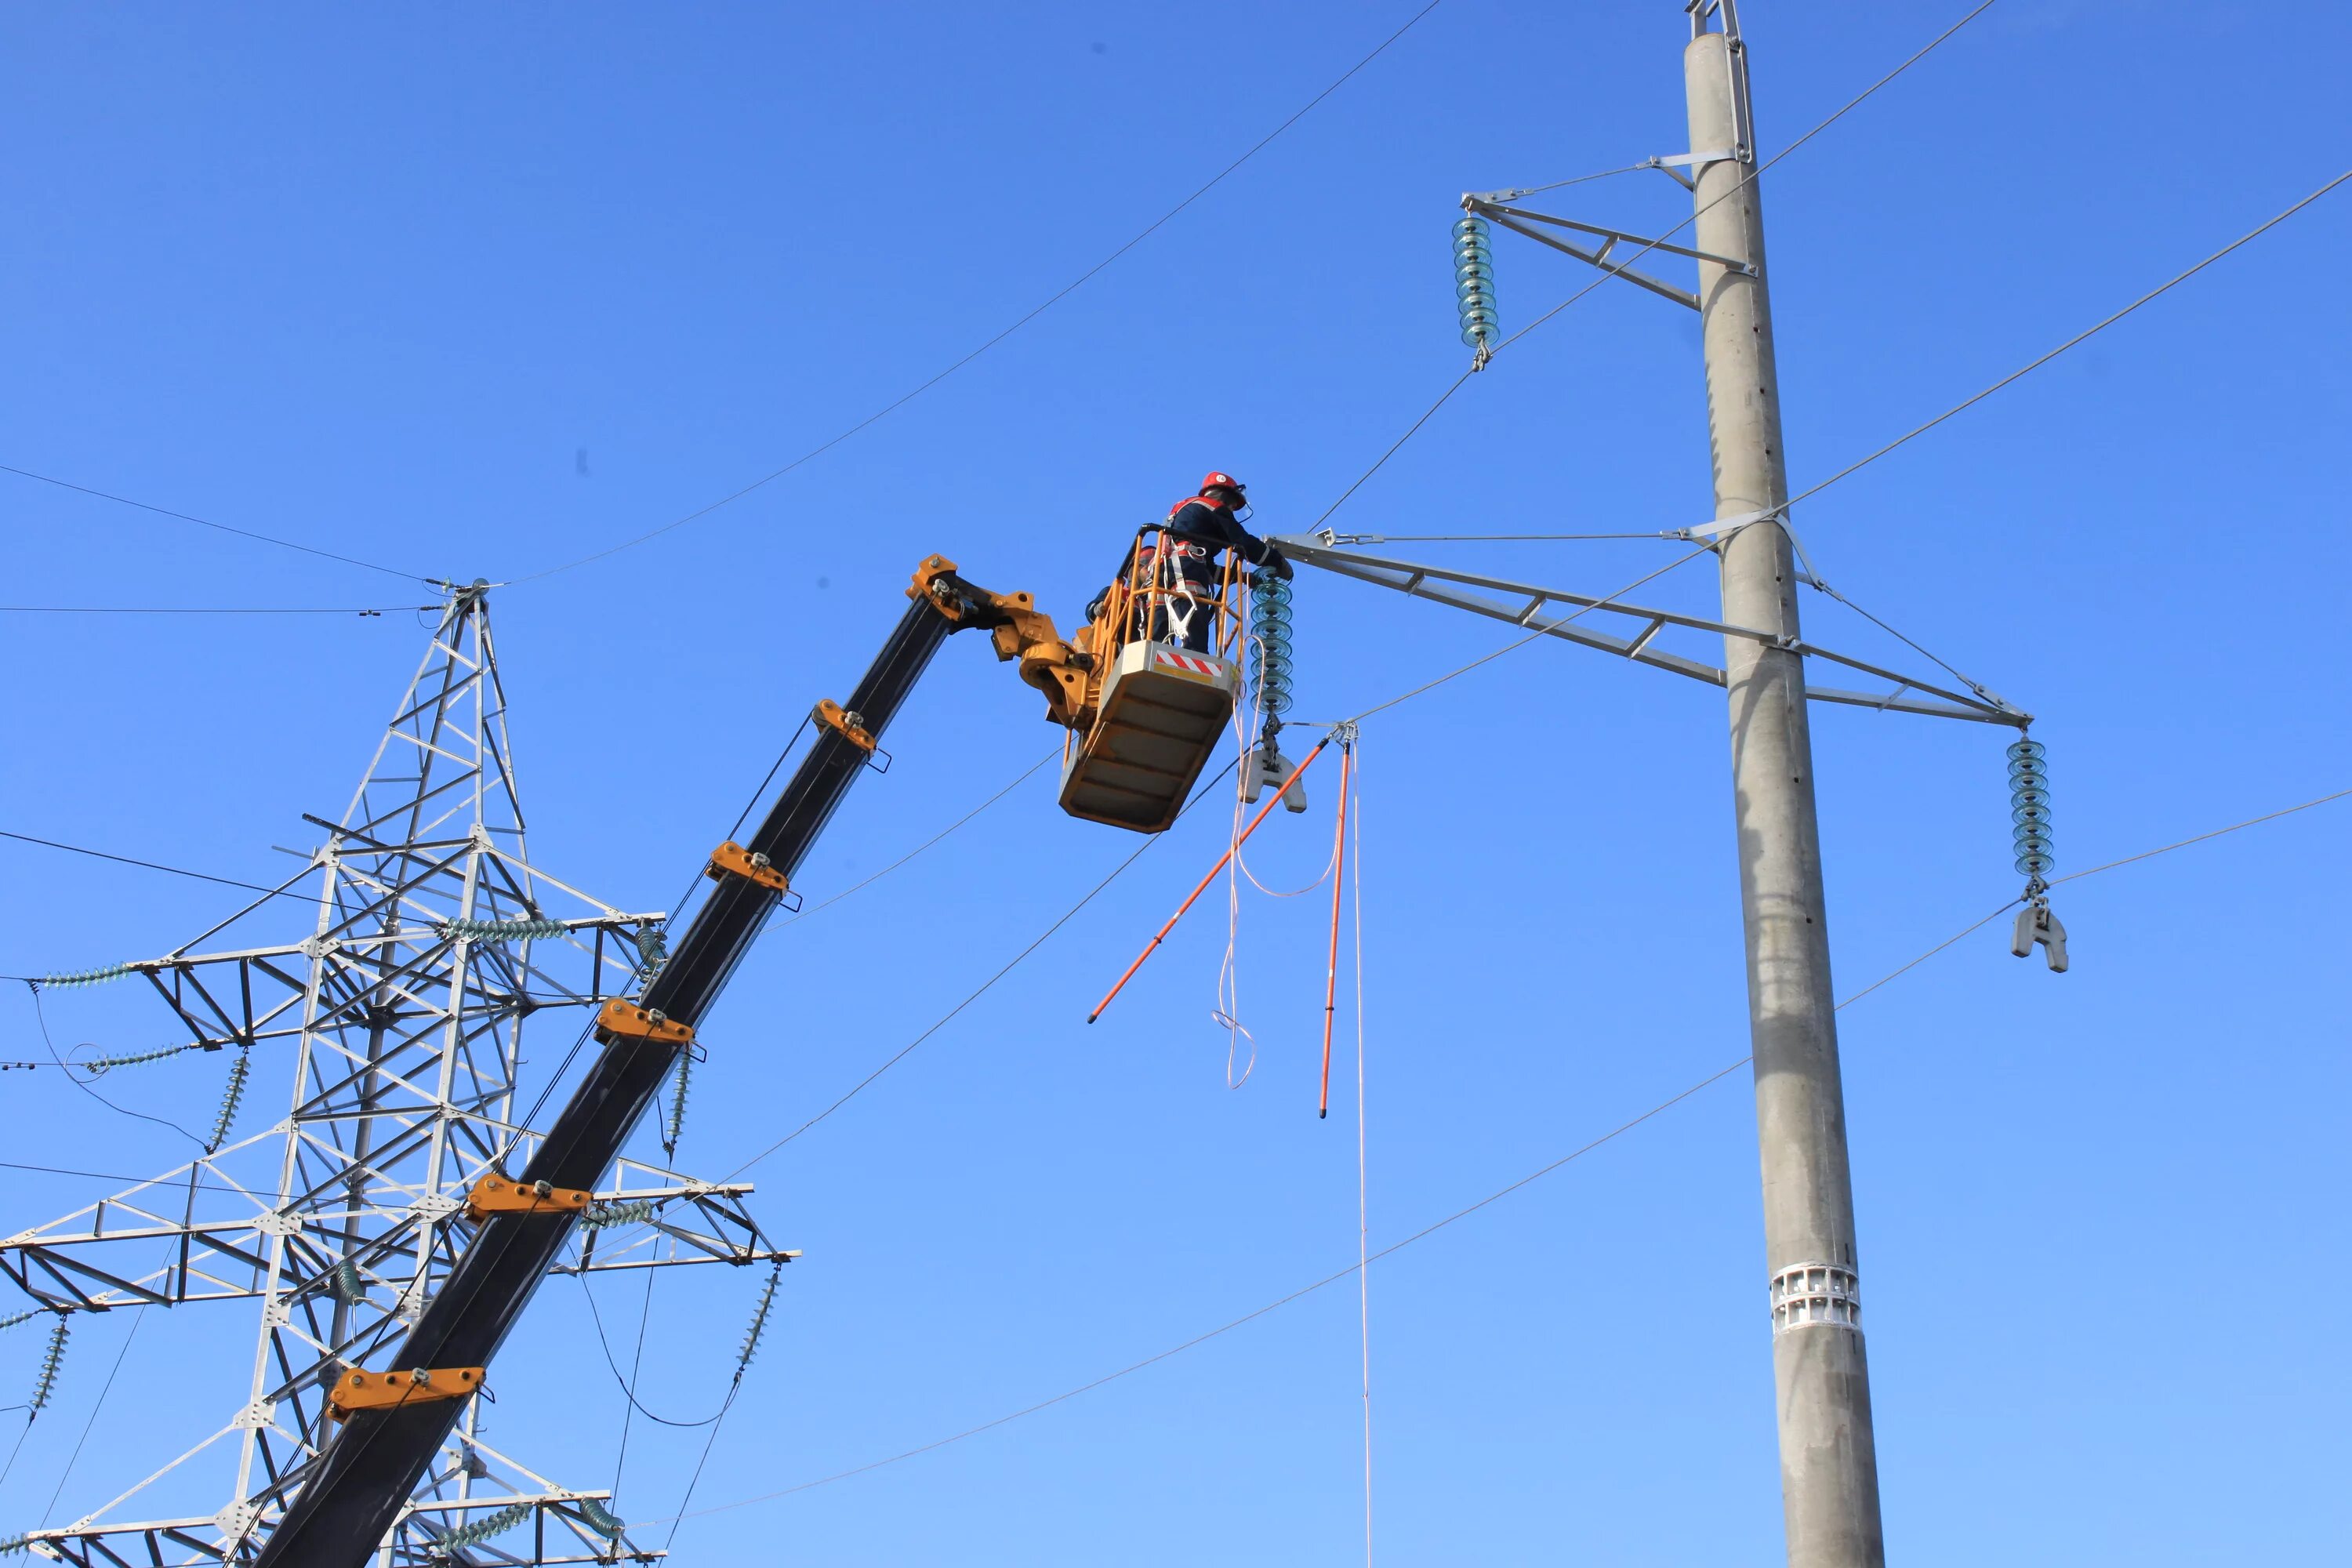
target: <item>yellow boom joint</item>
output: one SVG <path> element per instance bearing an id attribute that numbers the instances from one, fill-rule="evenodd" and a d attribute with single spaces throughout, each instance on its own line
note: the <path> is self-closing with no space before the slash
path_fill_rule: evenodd
<path id="1" fill-rule="evenodd" d="M 417 1368 L 373 1374 L 355 1368 L 344 1373 L 334 1384 L 328 1400 L 329 1414 L 340 1423 L 360 1411 L 395 1408 L 407 1405 L 460 1399 L 475 1394 L 481 1386 L 485 1368 L 476 1366 L 438 1369 Z"/>
<path id="2" fill-rule="evenodd" d="M 478 1223 L 491 1215 L 503 1214 L 574 1215 L 584 1210 L 593 1195 L 587 1190 L 558 1188 L 546 1182 L 519 1182 L 495 1172 L 482 1175 L 469 1193 L 465 1211 L 468 1219 Z"/>
<path id="3" fill-rule="evenodd" d="M 596 1027 L 608 1043 L 621 1039 L 641 1039 L 677 1045 L 691 1045 L 695 1033 L 689 1026 L 670 1019 L 659 1010 L 649 1010 L 618 997 L 606 1002 L 598 1015 Z"/>
<path id="4" fill-rule="evenodd" d="M 824 700 L 817 703 L 812 714 L 813 720 L 820 726 L 835 731 L 853 745 L 868 753 L 877 751 L 876 738 L 863 727 L 862 716 L 846 711 L 833 700 Z"/>
<path id="5" fill-rule="evenodd" d="M 731 840 L 722 844 L 711 852 L 705 874 L 716 881 L 728 875 L 737 876 L 781 895 L 790 892 L 788 882 L 783 873 L 773 867 L 766 854 L 750 851 Z"/>

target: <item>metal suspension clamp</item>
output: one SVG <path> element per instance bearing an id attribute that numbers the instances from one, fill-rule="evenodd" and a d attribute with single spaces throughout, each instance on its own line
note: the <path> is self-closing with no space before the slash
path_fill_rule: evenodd
<path id="1" fill-rule="evenodd" d="M 596 1030 L 608 1043 L 621 1039 L 641 1039 L 676 1045 L 692 1045 L 695 1034 L 690 1026 L 672 1020 L 657 1009 L 648 1009 L 620 998 L 608 999 L 597 1016 Z"/>
<path id="2" fill-rule="evenodd" d="M 478 1366 L 437 1369 L 417 1368 L 373 1374 L 355 1368 L 345 1373 L 333 1386 L 328 1400 L 328 1413 L 340 1423 L 358 1412 L 468 1397 L 481 1388 L 485 1368 Z"/>
<path id="3" fill-rule="evenodd" d="M 2037 878 L 2028 884 L 2025 907 L 2020 910 L 2013 929 L 2011 951 L 2015 957 L 2029 957 L 2037 943 L 2042 946 L 2050 971 L 2063 973 L 2069 967 L 2065 927 L 2050 908 L 2045 884 Z"/>

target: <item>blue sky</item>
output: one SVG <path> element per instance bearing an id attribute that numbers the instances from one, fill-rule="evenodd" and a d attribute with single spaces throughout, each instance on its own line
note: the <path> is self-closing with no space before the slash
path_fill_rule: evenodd
<path id="1" fill-rule="evenodd" d="M 521 578 L 678 518 L 777 468 L 956 361 L 1129 238 L 1362 57 L 1410 5 L 443 8 L 382 16 L 124 7 L 12 11 L 5 27 L 5 463 L 419 574 Z M 812 701 L 853 681 L 928 552 L 1072 617 L 1116 543 L 1216 466 L 1247 479 L 1266 529 L 1308 525 L 1458 374 L 1446 241 L 1460 191 L 1556 181 L 1683 150 L 1679 5 L 1445 5 L 1189 211 L 974 363 L 796 472 L 643 547 L 493 596 L 536 858 L 621 906 L 661 906 Z M 1991 927 L 1855 1005 L 1842 1022 L 1889 1542 L 1909 1563 L 2341 1560 L 2343 1398 L 2346 801 L 2062 889 L 2074 971 L 2015 963 Z M 1319 900 L 1244 901 L 1237 952 L 1257 1072 L 1231 1093 L 1213 1007 L 1225 912 L 1204 903 L 1099 1026 L 1084 1012 L 1222 846 L 1214 810 L 1161 841 L 1050 945 L 824 1126 L 760 1168 L 761 1213 L 803 1259 L 696 1505 L 746 1500 L 950 1436 L 1165 1349 L 1348 1264 L 1355 1248 L 1353 1103 L 1312 1114 L 1322 971 Z M 1797 522 L 1821 571 L 1860 603 L 2042 717 L 2063 870 L 2078 870 L 2352 785 L 2340 706 L 2345 295 L 2326 283 L 2352 228 L 2341 191 L 2079 350 L 1807 505 Z M 1709 689 L 1551 645 L 1524 649 L 1367 723 L 1362 750 L 1370 1230 L 1376 1247 L 1484 1196 L 1735 1061 L 1747 1048 L 1722 704 Z M 2326 7 L 2005 1 L 1766 177 L 1790 477 L 1805 487 L 2026 362 L 2343 172 L 2339 74 L 2352 24 Z M 1781 1548 L 1750 1096 L 1736 1073 L 1583 1160 L 1376 1266 L 1371 1281 L 1378 1556 L 1386 1561 L 1769 1562 Z M 1102 1390 L 915 1460 L 686 1525 L 679 1561 L 1347 1563 L 1362 1552 L 1355 1295 L 1340 1285 Z M 415 617 L 4 616 L 19 698 L 0 827 L 259 880 L 341 808 L 424 641 Z M 898 874 L 763 943 L 704 1033 L 713 1053 L 680 1160 L 720 1172 L 835 1098 L 1020 950 L 1131 847 L 1057 813 L 1042 777 Z M 1696 320 L 1613 285 L 1578 303 L 1480 375 L 1332 520 L 1368 533 L 1601 531 L 1685 526 L 1709 508 Z M 1849 994 L 2012 896 L 1999 731 L 1838 710 L 1815 716 L 1835 969 Z M 367 606 L 425 603 L 394 579 L 0 474 L 11 605 Z M 194 1309 L 146 1324 L 55 1506 L 48 1503 L 126 1327 L 92 1322 L 0 1500 L 0 1533 L 74 1517 L 218 1426 L 242 1396 L 250 1318 Z M 820 897 L 894 859 L 1013 779 L 1053 742 L 1033 699 L 977 648 L 952 644 L 802 879 Z M 0 972 L 38 973 L 166 951 L 226 913 L 227 890 L 8 843 Z M 1300 711 L 1354 712 L 1502 645 L 1503 629 L 1301 572 Z M 1749 6 L 1760 141 L 1777 151 L 1917 47 L 1965 6 Z M 499 1440 L 576 1485 L 610 1479 L 621 1411 L 572 1288 L 547 1291 L 500 1365 Z M 677 1275 L 655 1298 L 644 1397 L 698 1415 L 723 1387 L 754 1280 Z M 17 1161 L 143 1173 L 180 1159 L 169 1132 L 105 1114 L 47 1072 L 1 1076 Z M 1395 546 L 1597 593 L 1662 563 L 1657 544 Z M 1681 191 L 1646 174 L 1553 192 L 1551 211 L 1655 232 L 1688 211 Z M 1573 262 L 1503 236 L 1496 268 L 1507 331 L 1585 285 Z M 52 997 L 60 1043 L 163 1044 L 168 1020 L 131 995 Z M 619 1498 L 633 1520 L 671 1513 L 698 1443 L 637 1428 Z M 1309 880 L 1329 846 L 1329 784 L 1308 816 L 1270 824 L 1252 862 L 1274 888 Z M 139 1110 L 208 1117 L 217 1075 L 176 1060 L 122 1088 Z M 12 1230 L 100 1195 L 101 1184 L 20 1174 L 0 1189 Z M 1807 602 L 1811 636 L 1861 656 L 1916 660 L 1836 605 Z M 32 1328 L 0 1340 L 0 1399 L 37 1359 Z M 1704 562 L 1644 592 L 1707 614 Z M 40 1052 L 20 987 L 0 1057 Z"/>

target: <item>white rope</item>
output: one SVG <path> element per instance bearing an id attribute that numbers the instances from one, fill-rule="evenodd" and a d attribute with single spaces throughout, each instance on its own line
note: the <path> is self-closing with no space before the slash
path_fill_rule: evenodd
<path id="1" fill-rule="evenodd" d="M 1363 998 L 1361 830 L 1360 783 L 1352 787 L 1349 807 L 1354 835 L 1354 971 L 1357 1087 L 1357 1133 L 1359 1235 L 1360 1335 L 1362 1414 L 1365 1552 L 1367 1568 L 1370 1568 L 1373 1552 L 1372 1438 L 1369 1327 L 1369 1243 L 1366 1142 L 1366 1076 Z M 1360 736 L 1354 767 L 1360 780 L 1361 764 Z"/>

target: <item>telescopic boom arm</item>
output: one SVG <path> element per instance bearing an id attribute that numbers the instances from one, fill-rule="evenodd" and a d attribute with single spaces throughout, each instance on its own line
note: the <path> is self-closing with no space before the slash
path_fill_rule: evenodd
<path id="1" fill-rule="evenodd" d="M 1068 724 L 1085 691 L 1089 660 L 1063 643 L 1026 595 L 996 595 L 961 580 L 951 563 L 934 555 L 914 574 L 909 606 L 845 704 L 818 704 L 814 743 L 747 843 L 715 850 L 708 872 L 715 883 L 661 968 L 635 1001 L 609 1003 L 597 1022 L 602 1050 L 515 1184 L 544 1194 L 593 1187 L 641 1119 L 852 784 L 947 636 L 964 628 L 991 630 L 1000 659 L 1019 661 L 1022 679 L 1047 695 L 1051 718 Z M 280 1495 L 296 1493 L 255 1560 L 265 1568 L 364 1568 L 415 1486 L 569 1236 L 577 1207 L 545 1202 L 481 1212 L 475 1238 L 411 1331 L 388 1373 L 345 1373 L 370 1390 L 396 1379 L 397 1400 L 353 1399 L 340 1436 L 310 1469 L 282 1478 Z"/>

